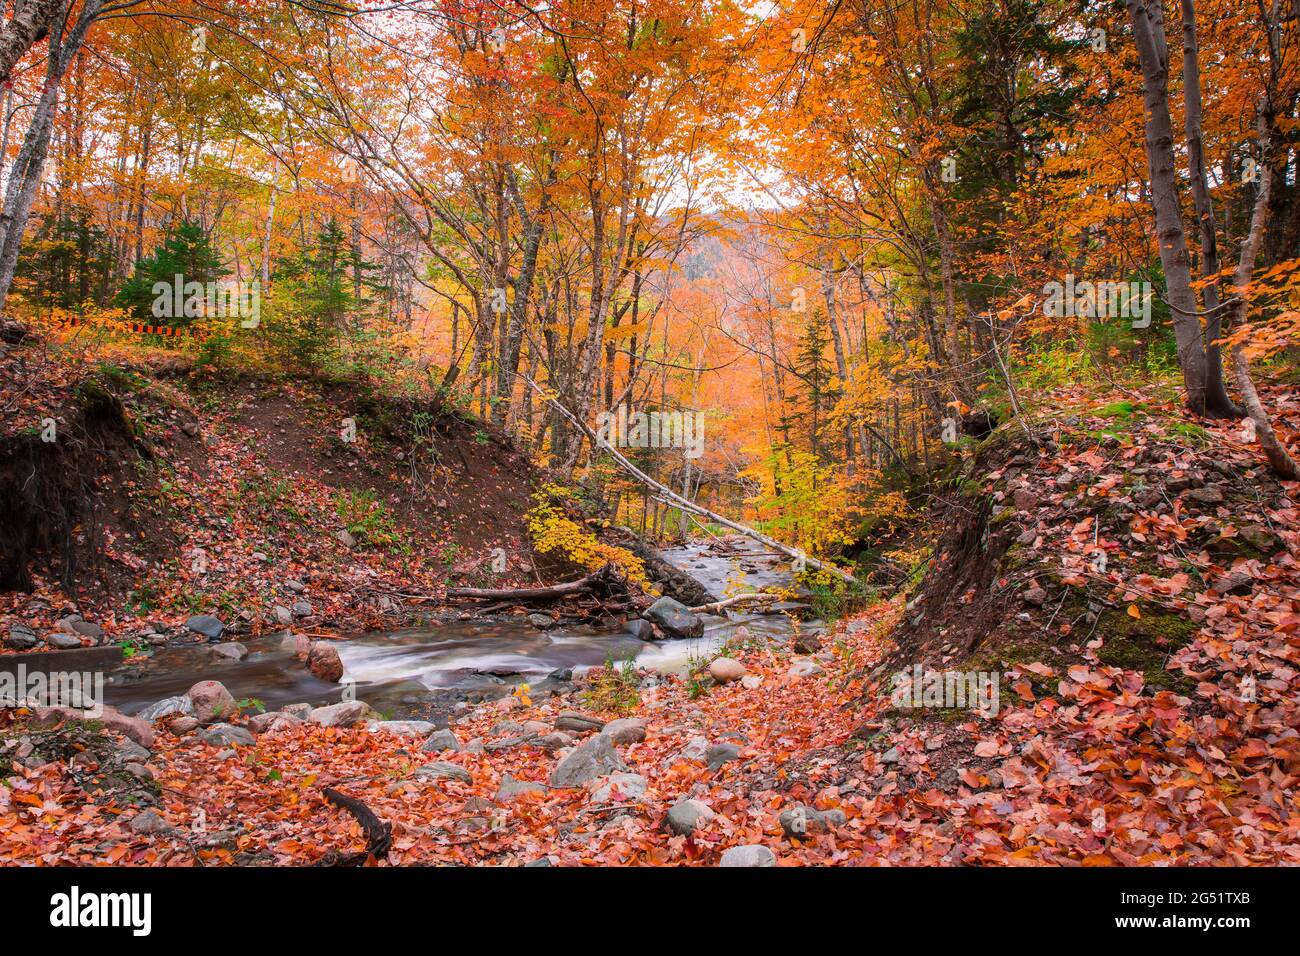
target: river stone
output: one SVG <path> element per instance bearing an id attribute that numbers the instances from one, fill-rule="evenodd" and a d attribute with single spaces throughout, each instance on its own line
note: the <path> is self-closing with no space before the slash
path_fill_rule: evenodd
<path id="1" fill-rule="evenodd" d="M 716 816 L 715 812 L 706 804 L 698 800 L 682 798 L 669 809 L 666 818 L 666 823 L 670 830 L 679 835 L 689 836 L 699 827 L 708 823 Z"/>
<path id="2" fill-rule="evenodd" d="M 293 620 L 293 616 L 290 609 L 282 605 L 275 605 L 272 609 L 272 614 L 276 622 L 282 626 L 287 626 L 291 624 Z"/>
<path id="3" fill-rule="evenodd" d="M 432 722 L 413 720 L 383 720 L 367 723 L 367 730 L 372 732 L 383 731 L 402 736 L 425 736 L 434 731 L 435 726 Z"/>
<path id="4" fill-rule="evenodd" d="M 131 762 L 142 763 L 150 759 L 152 755 L 150 751 L 128 737 L 116 749 L 117 755 L 125 762 Z"/>
<path id="5" fill-rule="evenodd" d="M 247 729 L 224 723 L 216 723 L 199 731 L 198 736 L 200 740 L 207 744 L 218 746 L 237 745 L 250 746 L 255 743 L 255 738 Z"/>
<path id="6" fill-rule="evenodd" d="M 576 747 L 557 764 L 552 773 L 550 781 L 551 786 L 564 788 L 579 787 L 596 778 L 614 772 L 626 772 L 628 768 L 615 749 L 609 738 L 597 735 Z"/>
<path id="7" fill-rule="evenodd" d="M 1217 485 L 1210 484 L 1203 487 L 1192 490 L 1188 495 L 1193 499 L 1203 504 L 1210 505 L 1215 505 L 1223 503 L 1225 499 L 1222 489 Z"/>
<path id="8" fill-rule="evenodd" d="M 237 661 L 245 659 L 248 655 L 248 650 L 246 646 L 238 642 L 230 642 L 213 646 L 210 650 L 210 654 L 215 658 L 223 658 Z"/>
<path id="9" fill-rule="evenodd" d="M 190 688 L 187 694 L 192 703 L 194 717 L 204 724 L 210 723 L 235 711 L 236 705 L 232 696 L 221 682 L 208 680 L 197 683 Z"/>
<path id="10" fill-rule="evenodd" d="M 429 781 L 445 779 L 450 779 L 469 784 L 473 782 L 472 774 L 464 768 L 453 763 L 442 761 L 436 761 L 418 768 L 415 772 L 415 777 L 419 779 Z"/>
<path id="11" fill-rule="evenodd" d="M 639 801 L 644 797 L 648 784 L 647 777 L 634 773 L 616 773 L 597 780 L 599 785 L 592 791 L 591 802 L 603 805 Z"/>
<path id="12" fill-rule="evenodd" d="M 459 751 L 461 747 L 458 739 L 450 728 L 433 731 L 420 748 L 422 752 L 433 753 L 448 751 Z"/>
<path id="13" fill-rule="evenodd" d="M 300 660 L 304 661 L 308 660 L 313 643 L 306 635 L 294 633 L 284 635 L 280 643 L 280 650 L 292 653 Z"/>
<path id="14" fill-rule="evenodd" d="M 78 620 L 72 624 L 72 631 L 77 634 L 85 636 L 97 641 L 104 636 L 104 631 L 99 625 L 82 620 Z"/>
<path id="15" fill-rule="evenodd" d="M 532 613 L 526 616 L 529 624 L 536 628 L 544 630 L 553 627 L 556 622 L 549 616 L 538 613 Z"/>
<path id="16" fill-rule="evenodd" d="M 170 721 L 169 728 L 175 735 L 181 735 L 190 732 L 200 726 L 199 721 L 192 716 L 177 717 Z"/>
<path id="17" fill-rule="evenodd" d="M 6 643 L 10 647 L 16 650 L 29 650 L 37 645 L 37 636 L 34 630 L 26 624 L 17 623 L 10 626 Z"/>
<path id="18" fill-rule="evenodd" d="M 211 639 L 218 639 L 225 630 L 224 623 L 213 615 L 197 615 L 189 618 L 186 622 L 186 627 L 191 631 L 202 634 Z"/>
<path id="19" fill-rule="evenodd" d="M 650 621 L 639 618 L 632 618 L 627 621 L 624 626 L 624 631 L 639 639 L 647 642 L 655 640 L 657 636 L 653 626 Z"/>
<path id="20" fill-rule="evenodd" d="M 556 732 L 541 737 L 535 741 L 538 746 L 550 753 L 554 753 L 558 751 L 574 745 L 576 741 L 573 737 L 566 733 L 562 732 Z"/>
<path id="21" fill-rule="evenodd" d="M 601 730 L 604 726 L 604 722 L 592 716 L 573 711 L 562 711 L 555 721 L 554 726 L 557 730 L 584 733 Z"/>
<path id="22" fill-rule="evenodd" d="M 296 717 L 300 720 L 307 721 L 310 717 L 311 711 L 314 709 L 312 705 L 307 703 L 293 703 L 280 708 L 280 712 Z"/>
<path id="23" fill-rule="evenodd" d="M 300 617 L 306 617 L 310 616 L 314 613 L 314 609 L 310 602 L 304 599 L 300 599 L 294 602 L 291 610 L 294 615 Z"/>
<path id="24" fill-rule="evenodd" d="M 547 789 L 544 784 L 519 780 L 507 773 L 502 779 L 501 783 L 493 799 L 497 803 L 511 802 L 521 796 L 532 794 L 545 794 Z"/>
<path id="25" fill-rule="evenodd" d="M 701 617 L 693 613 L 684 605 L 668 596 L 659 599 L 643 612 L 642 617 L 652 622 L 669 635 L 679 638 L 700 638 L 704 631 L 704 623 Z"/>
<path id="26" fill-rule="evenodd" d="M 709 741 L 704 736 L 698 736 L 691 739 L 681 750 L 670 756 L 663 761 L 663 766 L 667 767 L 681 760 L 703 762 L 706 758 L 706 754 L 709 748 Z"/>
<path id="27" fill-rule="evenodd" d="M 716 771 L 725 764 L 740 757 L 741 749 L 736 744 L 728 743 L 717 743 L 709 747 L 705 755 L 705 760 L 710 771 Z"/>
<path id="28" fill-rule="evenodd" d="M 617 744 L 639 743 L 645 740 L 647 735 L 647 729 L 644 721 L 633 718 L 621 718 L 610 722 L 601 730 L 601 734 L 607 737 Z"/>
<path id="29" fill-rule="evenodd" d="M 726 683 L 739 680 L 746 675 L 746 670 L 743 664 L 735 659 L 726 657 L 720 657 L 708 664 L 708 672 L 718 683 Z"/>
<path id="30" fill-rule="evenodd" d="M 777 863 L 776 855 L 767 847 L 762 845 L 747 845 L 727 849 L 723 854 L 718 865 L 722 867 L 775 867 Z"/>
<path id="31" fill-rule="evenodd" d="M 802 838 L 810 831 L 831 829 L 831 827 L 843 825 L 846 820 L 845 812 L 838 809 L 823 811 L 804 805 L 797 805 L 782 812 L 779 818 L 783 830 L 787 837 Z"/>
<path id="32" fill-rule="evenodd" d="M 805 657 L 796 659 L 792 664 L 787 673 L 787 677 L 798 678 L 810 677 L 820 675 L 825 673 L 824 668 L 816 661 L 810 658 Z"/>
<path id="33" fill-rule="evenodd" d="M 81 648 L 83 646 L 79 637 L 73 634 L 58 632 L 50 634 L 47 638 L 48 645 L 54 648 L 65 650 Z"/>
<path id="34" fill-rule="evenodd" d="M 106 706 L 96 719 L 115 734 L 120 734 L 124 737 L 129 737 L 142 747 L 151 750 L 153 749 L 153 727 L 149 726 L 149 722 L 136 717 L 129 717 L 120 710 Z"/>
<path id="35" fill-rule="evenodd" d="M 172 832 L 174 828 L 169 825 L 166 821 L 156 810 L 146 809 L 133 817 L 128 827 L 135 833 L 145 835 L 156 835 Z"/>
<path id="36" fill-rule="evenodd" d="M 307 666 L 311 673 L 320 680 L 336 684 L 342 678 L 344 671 L 343 664 L 336 648 L 324 643 L 317 642 L 312 644 L 307 658 Z"/>
<path id="37" fill-rule="evenodd" d="M 182 695 L 164 699 L 149 705 L 140 711 L 136 716 L 147 721 L 154 721 L 173 715 L 190 716 L 194 714 L 194 704 L 188 696 Z"/>
<path id="38" fill-rule="evenodd" d="M 359 721 L 379 718 L 379 716 L 369 705 L 362 701 L 345 701 L 337 704 L 316 708 L 311 711 L 308 719 L 313 723 L 328 727 L 348 727 Z"/>
<path id="39" fill-rule="evenodd" d="M 270 711 L 253 716 L 248 720 L 246 725 L 253 733 L 260 734 L 271 732 L 278 732 L 303 723 L 301 718 L 283 711 Z"/>
<path id="40" fill-rule="evenodd" d="M 802 630 L 794 636 L 792 643 L 793 649 L 801 654 L 810 655 L 820 651 L 822 644 L 821 636 L 815 632 Z"/>

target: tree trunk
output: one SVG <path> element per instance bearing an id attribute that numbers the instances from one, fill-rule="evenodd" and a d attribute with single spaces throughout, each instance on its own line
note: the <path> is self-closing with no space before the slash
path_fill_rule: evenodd
<path id="1" fill-rule="evenodd" d="M 10 83 L 14 67 L 31 47 L 49 34 L 62 12 L 64 0 L 15 0 L 13 16 L 0 27 L 0 84 Z"/>
<path id="2" fill-rule="evenodd" d="M 1143 74 L 1143 93 L 1146 115 L 1145 133 L 1147 158 L 1159 251 L 1164 273 L 1188 407 L 1199 416 L 1206 411 L 1207 364 L 1196 300 L 1191 284 L 1190 264 L 1179 202 L 1172 127 L 1169 106 L 1167 52 L 1162 53 L 1164 46 L 1163 20 L 1152 15 L 1144 0 L 1126 0 Z"/>
<path id="3" fill-rule="evenodd" d="M 1234 277 L 1233 325 L 1238 327 L 1245 322 L 1247 307 L 1247 289 L 1267 224 L 1273 173 L 1268 125 L 1265 118 L 1266 108 L 1261 107 L 1259 124 L 1261 151 L 1261 177 L 1259 191 L 1253 208 L 1250 228 L 1242 247 L 1241 255 Z M 1254 423 L 1256 436 L 1275 474 L 1283 480 L 1300 480 L 1300 470 L 1276 435 L 1253 382 L 1243 342 L 1235 342 L 1230 349 L 1235 380 L 1248 413 Z"/>
<path id="4" fill-rule="evenodd" d="M 1194 0 L 1181 0 L 1183 27 L 1183 67 L 1185 119 L 1189 171 L 1200 239 L 1202 276 L 1214 277 L 1219 269 L 1214 212 L 1204 165 L 1202 126 L 1202 106 Z M 1224 383 L 1221 349 L 1217 342 L 1221 334 L 1222 318 L 1217 278 L 1206 285 L 1203 295 L 1206 314 L 1206 413 L 1215 416 L 1239 418 L 1243 413 L 1228 396 Z"/>

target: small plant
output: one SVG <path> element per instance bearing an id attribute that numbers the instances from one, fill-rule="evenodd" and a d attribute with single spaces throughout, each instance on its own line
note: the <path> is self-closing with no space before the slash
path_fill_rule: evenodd
<path id="1" fill-rule="evenodd" d="M 150 652 L 151 648 L 148 642 L 138 637 L 124 638 L 119 643 L 124 659 L 131 659 L 140 656 L 147 656 Z"/>
<path id="2" fill-rule="evenodd" d="M 237 703 L 237 707 L 240 712 L 247 710 L 254 710 L 261 714 L 266 710 L 264 702 L 260 699 L 256 698 L 241 698 Z"/>
<path id="3" fill-rule="evenodd" d="M 593 710 L 631 713 L 640 704 L 639 684 L 633 660 L 630 655 L 627 659 L 616 665 L 612 658 L 608 658 L 604 668 L 591 674 L 592 685 L 584 694 L 584 700 Z"/>

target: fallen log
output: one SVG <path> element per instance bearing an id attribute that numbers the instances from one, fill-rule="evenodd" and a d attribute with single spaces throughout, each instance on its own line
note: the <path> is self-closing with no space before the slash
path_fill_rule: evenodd
<path id="1" fill-rule="evenodd" d="M 761 592 L 754 592 L 734 596 L 723 600 L 690 608 L 693 613 L 700 614 L 716 614 L 730 607 L 742 604 L 753 603 L 770 603 L 780 600 L 780 596 Z"/>
<path id="2" fill-rule="evenodd" d="M 546 393 L 531 377 L 520 373 L 521 377 L 555 410 L 588 438 L 594 446 L 608 452 L 619 467 L 655 493 L 656 499 L 694 515 L 706 517 L 716 523 L 735 531 L 812 568 L 829 572 L 849 583 L 858 583 L 853 576 L 832 564 L 818 560 L 753 529 L 723 516 L 687 499 L 643 472 L 611 445 L 595 433 L 582 421 L 560 402 Z"/>
<path id="3" fill-rule="evenodd" d="M 500 601 L 520 603 L 542 603 L 585 594 L 606 593 L 619 590 L 621 583 L 612 565 L 606 564 L 596 571 L 579 579 L 550 586 L 521 588 L 474 588 L 466 587 L 449 589 L 446 596 L 450 599 L 459 598 L 474 600 Z"/>

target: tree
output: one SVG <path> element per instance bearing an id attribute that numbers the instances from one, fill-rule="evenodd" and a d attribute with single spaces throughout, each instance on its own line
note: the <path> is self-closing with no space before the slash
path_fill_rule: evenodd
<path id="1" fill-rule="evenodd" d="M 154 290 L 156 285 L 165 283 L 171 296 L 179 295 L 183 300 L 190 297 L 183 287 L 195 282 L 203 286 L 220 281 L 229 274 L 212 242 L 211 236 L 195 222 L 182 222 L 168 234 L 152 255 L 137 262 L 133 274 L 123 285 L 116 297 L 117 304 L 142 320 L 154 318 L 154 307 L 160 294 Z M 183 313 L 168 316 L 170 324 L 186 326 L 196 316 Z"/>

